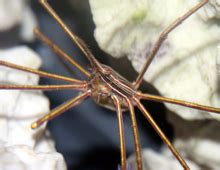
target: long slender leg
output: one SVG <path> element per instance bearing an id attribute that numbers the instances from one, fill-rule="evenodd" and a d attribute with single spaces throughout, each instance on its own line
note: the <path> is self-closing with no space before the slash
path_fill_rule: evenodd
<path id="1" fill-rule="evenodd" d="M 134 137 L 135 147 L 136 156 L 137 166 L 137 170 L 142 170 L 142 164 L 141 149 L 139 138 L 138 130 L 135 114 L 133 106 L 131 102 L 133 102 L 128 99 L 127 97 L 126 99 L 129 109 L 131 115 L 132 127 Z"/>
<path id="2" fill-rule="evenodd" d="M 27 72 L 38 75 L 42 77 L 50 78 L 54 79 L 61 80 L 73 83 L 82 83 L 84 82 L 76 79 L 75 79 L 63 76 L 58 75 L 45 72 L 38 70 L 23 66 L 21 66 L 8 62 L 0 60 L 0 65 L 14 69 L 15 69 Z"/>
<path id="3" fill-rule="evenodd" d="M 146 58 L 147 58 L 147 60 L 138 76 L 134 83 L 135 88 L 137 89 L 140 85 L 143 79 L 143 77 L 145 73 L 150 65 L 153 59 L 156 55 L 159 49 L 166 38 L 167 38 L 168 34 L 178 26 L 185 20 L 189 17 L 199 9 L 205 5 L 207 2 L 208 4 L 208 0 L 204 0 L 198 4 L 181 17 L 177 19 L 161 33 L 159 38 L 153 46 L 152 49 L 149 54 Z"/>
<path id="4" fill-rule="evenodd" d="M 17 85 L 7 84 L 7 85 L 5 84 L 1 85 L 0 83 L 0 90 L 6 89 L 7 90 L 22 90 L 20 89 L 25 90 L 42 90 L 46 91 L 53 90 L 66 90 L 70 89 L 79 90 L 85 90 L 87 85 L 85 84 L 78 84 L 62 85 Z"/>
<path id="5" fill-rule="evenodd" d="M 47 37 L 37 28 L 35 28 L 34 31 L 35 35 L 43 42 L 47 45 L 59 56 L 63 59 L 64 59 L 77 68 L 85 75 L 88 77 L 90 77 L 90 73 L 88 72 L 82 67 L 74 60 L 67 54 L 58 46 L 54 43 Z"/>
<path id="6" fill-rule="evenodd" d="M 37 122 L 32 123 L 31 128 L 34 129 L 38 127 L 44 123 L 44 122 L 52 119 L 56 117 L 67 110 L 79 104 L 83 101 L 89 96 L 91 92 L 89 90 L 76 97 L 70 100 L 59 106 L 43 117 L 36 121 Z"/>
<path id="7" fill-rule="evenodd" d="M 121 170 L 127 170 L 126 152 L 125 141 L 124 132 L 123 117 L 121 108 L 119 99 L 117 98 L 119 97 L 113 96 L 112 98 L 116 107 L 116 109 L 118 117 L 119 134 L 120 140 L 120 144 L 121 160 Z"/>
<path id="8" fill-rule="evenodd" d="M 139 95 L 140 99 L 144 99 L 158 102 L 165 102 L 173 104 L 175 104 L 187 107 L 196 109 L 201 110 L 207 111 L 209 112 L 220 113 L 220 108 L 217 108 L 203 105 L 191 102 L 185 101 L 169 98 L 158 96 L 147 94 L 138 93 L 138 97 Z"/>
<path id="9" fill-rule="evenodd" d="M 136 102 L 137 106 L 144 115 L 155 130 L 161 138 L 171 151 L 176 158 L 178 160 L 185 170 L 189 170 L 189 168 L 185 161 L 184 160 L 180 155 L 178 152 L 168 139 L 162 131 L 154 120 L 149 113 L 140 102 L 138 99 L 134 98 L 134 99 Z"/>
<path id="10" fill-rule="evenodd" d="M 102 69 L 102 67 L 99 63 L 95 58 L 87 46 L 82 39 L 79 38 L 75 33 L 71 31 L 58 15 L 56 13 L 46 0 L 39 0 L 42 5 L 48 12 L 58 23 L 61 27 L 70 37 L 76 44 L 84 54 L 90 62 L 93 68 L 97 68 Z"/>

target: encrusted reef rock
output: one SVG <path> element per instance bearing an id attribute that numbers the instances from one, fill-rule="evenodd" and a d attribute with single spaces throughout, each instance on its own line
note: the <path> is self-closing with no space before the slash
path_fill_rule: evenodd
<path id="1" fill-rule="evenodd" d="M 32 130 L 30 126 L 39 117 L 49 112 L 49 101 L 43 94 L 41 91 L 8 90 L 0 90 L 0 127 L 1 131 L 0 136 L 0 169 L 9 170 L 16 170 L 31 169 L 36 170 L 40 169 L 45 170 L 66 170 L 66 166 L 62 155 L 56 152 L 53 141 L 51 138 L 49 133 L 44 126 L 36 130 Z M 37 69 L 41 66 L 41 61 L 37 54 L 28 48 L 23 46 L 17 47 L 6 50 L 0 50 L 0 60 L 8 61 L 12 63 Z M 38 85 L 39 77 L 33 74 L 28 73 L 0 66 L 0 83 L 5 84 L 15 84 Z"/>
<path id="2" fill-rule="evenodd" d="M 179 163 L 170 155 L 166 148 L 164 148 L 164 153 L 162 154 L 149 149 L 147 149 L 143 150 L 143 155 L 142 153 L 143 161 L 143 169 L 146 170 L 174 170 L 181 169 L 181 167 Z M 136 170 L 136 164 L 135 160 L 136 160 L 134 156 L 133 156 L 129 158 L 129 162 L 131 166 L 131 170 Z M 200 170 L 200 168 L 194 163 L 188 160 L 186 160 L 186 161 L 192 170 Z"/>

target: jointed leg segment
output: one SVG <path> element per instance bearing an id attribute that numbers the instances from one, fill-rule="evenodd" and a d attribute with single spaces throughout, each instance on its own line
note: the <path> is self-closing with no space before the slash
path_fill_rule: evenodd
<path id="1" fill-rule="evenodd" d="M 89 90 L 76 97 L 70 100 L 59 106 L 53 110 L 48 114 L 38 120 L 31 125 L 32 128 L 34 129 L 38 127 L 43 124 L 43 123 L 56 117 L 67 110 L 79 104 L 87 98 L 91 93 Z"/>
<path id="2" fill-rule="evenodd" d="M 121 159 L 121 170 L 127 170 L 126 152 L 125 141 L 124 132 L 123 117 L 121 108 L 119 99 L 115 96 L 112 97 L 112 98 L 116 107 L 116 109 L 118 117 L 119 134 L 120 139 L 120 143 Z"/>
<path id="3" fill-rule="evenodd" d="M 0 89 L 15 90 L 41 90 L 45 91 L 58 90 L 66 90 L 70 89 L 79 90 L 85 90 L 85 89 L 87 85 L 88 84 L 78 84 L 62 85 L 19 85 L 7 84 L 1 85 L 0 83 Z"/>
<path id="4" fill-rule="evenodd" d="M 43 77 L 55 79 L 73 83 L 74 84 L 60 85 L 19 85 L 7 84 L 9 85 L 4 84 L 0 84 L 0 89 L 12 89 L 19 90 L 17 89 L 30 90 L 46 90 L 44 91 L 53 90 L 70 89 L 83 90 L 87 87 L 87 83 L 84 81 L 82 81 L 67 77 L 49 73 L 41 71 L 26 67 L 17 65 L 15 64 L 0 60 L 0 65 L 10 68 L 19 70 L 30 73 L 38 75 Z"/>
<path id="5" fill-rule="evenodd" d="M 38 70 L 23 66 L 18 65 L 4 61 L 0 60 L 0 65 L 10 68 L 19 70 L 30 73 L 38 75 L 42 77 L 44 77 L 54 79 L 60 80 L 73 83 L 82 83 L 84 82 L 76 79 L 75 79 L 63 76 L 58 75 L 45 72 Z"/>
<path id="6" fill-rule="evenodd" d="M 95 58 L 82 39 L 79 38 L 75 33 L 71 31 L 58 15 L 56 13 L 46 0 L 40 0 L 40 2 L 42 5 L 48 12 L 57 22 L 61 27 L 70 37 L 80 49 L 84 54 L 90 62 L 91 66 L 94 68 L 102 68 L 102 67 L 99 63 Z"/>
<path id="7" fill-rule="evenodd" d="M 87 71 L 74 60 L 67 54 L 58 46 L 54 43 L 47 37 L 37 28 L 35 28 L 34 31 L 35 35 L 43 42 L 47 45 L 59 56 L 64 59 L 77 68 L 85 75 L 88 77 L 90 77 L 90 73 Z"/>
<path id="8" fill-rule="evenodd" d="M 133 105 L 131 100 L 127 98 L 126 99 L 130 113 L 131 116 L 132 126 L 133 133 L 135 146 L 136 159 L 137 163 L 137 170 L 142 170 L 142 164 L 141 149 L 139 138 L 138 130 L 135 114 Z"/>
<path id="9" fill-rule="evenodd" d="M 206 4 L 210 0 L 204 0 L 198 4 L 185 14 L 181 17 L 176 20 L 168 27 L 162 32 L 159 38 L 153 46 L 152 49 L 149 54 L 146 58 L 147 58 L 147 60 L 138 76 L 134 83 L 135 88 L 138 89 L 143 79 L 143 77 L 151 63 L 154 58 L 159 50 L 162 44 L 167 37 L 170 32 L 172 31 L 184 21 L 194 13 Z"/>
<path id="10" fill-rule="evenodd" d="M 159 102 L 165 102 L 173 104 L 175 104 L 187 107 L 196 109 L 201 110 L 207 111 L 209 112 L 220 113 L 220 108 L 217 108 L 203 105 L 191 102 L 180 100 L 168 98 L 160 96 L 158 96 L 147 94 L 138 93 L 139 98 L 142 99 L 154 101 Z"/>
<path id="11" fill-rule="evenodd" d="M 162 131 L 154 120 L 148 112 L 140 102 L 138 99 L 134 98 L 135 102 L 136 102 L 137 106 L 143 114 L 147 119 L 148 121 L 152 126 L 164 142 L 169 148 L 172 152 L 173 154 L 183 167 L 185 170 L 189 170 L 189 168 L 185 161 L 184 160 L 180 155 L 178 152 L 171 143 Z"/>

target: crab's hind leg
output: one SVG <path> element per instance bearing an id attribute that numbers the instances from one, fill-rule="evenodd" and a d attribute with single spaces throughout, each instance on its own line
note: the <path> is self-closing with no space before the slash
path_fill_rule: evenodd
<path id="1" fill-rule="evenodd" d="M 181 17 L 177 19 L 169 26 L 160 34 L 159 38 L 153 46 L 152 49 L 146 58 L 147 58 L 147 60 L 144 65 L 142 69 L 134 83 L 133 83 L 136 89 L 139 87 L 143 79 L 143 77 L 145 73 L 150 65 L 152 61 L 156 55 L 165 39 L 167 38 L 168 34 L 172 31 L 184 21 L 194 13 L 202 7 L 207 3 L 210 1 L 208 0 L 204 0 L 195 6 Z"/>
<path id="2" fill-rule="evenodd" d="M 154 120 L 149 113 L 140 102 L 137 98 L 134 98 L 135 101 L 137 106 L 143 114 L 147 119 L 148 121 L 158 134 L 161 138 L 163 141 L 168 147 L 176 158 L 180 163 L 185 170 L 189 170 L 190 169 L 188 165 L 187 165 L 185 161 L 178 152 L 175 148 L 171 143 L 164 133 L 162 131 L 155 121 Z"/>
<path id="3" fill-rule="evenodd" d="M 151 100 L 149 101 L 164 102 L 174 104 L 182 106 L 191 108 L 200 110 L 205 111 L 216 113 L 220 113 L 220 108 L 213 107 L 209 106 L 203 105 L 196 103 L 180 100 L 170 98 L 159 96 L 158 96 L 147 94 L 138 93 L 138 97 L 139 95 L 140 99 Z"/>
<path id="4" fill-rule="evenodd" d="M 127 98 L 126 99 L 130 113 L 131 116 L 132 126 L 133 133 L 135 146 L 136 158 L 137 166 L 137 170 L 142 170 L 142 164 L 141 149 L 139 137 L 137 124 L 135 114 L 133 105 L 131 100 Z"/>
<path id="5" fill-rule="evenodd" d="M 127 170 L 126 152 L 125 142 L 124 131 L 123 118 L 120 102 L 118 98 L 119 97 L 113 96 L 112 98 L 114 102 L 116 109 L 118 117 L 119 134 L 120 139 L 120 143 L 121 159 L 121 170 Z"/>
<path id="6" fill-rule="evenodd" d="M 46 36 L 37 28 L 35 28 L 34 31 L 34 33 L 38 39 L 39 39 L 48 46 L 59 56 L 60 56 L 61 59 L 64 59 L 71 64 L 81 71 L 85 76 L 89 77 L 91 76 L 89 72 L 87 71 L 73 59 L 66 53 L 57 45 L 54 43 Z"/>
<path id="7" fill-rule="evenodd" d="M 43 117 L 36 121 L 37 122 L 32 123 L 31 127 L 34 129 L 37 128 L 45 122 L 52 119 L 56 117 L 67 110 L 79 104 L 83 101 L 89 96 L 91 92 L 89 91 L 87 91 L 70 100 L 66 102 L 59 106 Z"/>

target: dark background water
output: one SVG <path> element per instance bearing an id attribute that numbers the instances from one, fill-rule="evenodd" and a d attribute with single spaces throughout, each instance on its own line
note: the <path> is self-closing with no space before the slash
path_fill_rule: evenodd
<path id="1" fill-rule="evenodd" d="M 68 166 L 68 170 L 116 170 L 120 160 L 120 153 L 118 131 L 117 120 L 117 116 L 115 112 L 108 110 L 97 105 L 90 99 L 88 99 L 80 105 L 66 112 L 48 123 L 48 126 L 56 143 L 56 149 L 63 154 Z M 99 61 L 112 67 L 129 80 L 134 80 L 137 74 L 133 69 L 130 63 L 125 57 L 120 59 L 115 59 L 100 50 L 93 36 L 94 25 L 89 7 L 88 1 L 74 1 L 74 6 L 70 6 L 69 1 L 52 0 L 51 4 L 57 12 L 76 34 L 80 36 L 87 44 Z M 89 63 L 79 50 L 70 39 L 40 5 L 37 1 L 32 1 L 32 8 L 36 15 L 39 22 L 39 28 L 57 44 L 61 47 L 85 68 L 89 68 Z M 5 42 L 9 40 L 13 37 L 13 41 L 3 45 L 7 47 L 24 44 L 29 46 L 41 55 L 43 61 L 42 70 L 62 75 L 71 76 L 75 78 L 82 79 L 86 78 L 73 68 L 73 71 L 69 72 L 63 64 L 53 52 L 45 45 L 38 41 L 31 43 L 21 42 L 16 37 L 18 26 L 7 33 L 0 35 Z M 161 144 L 160 140 L 141 113 L 136 109 L 136 113 L 140 137 L 142 148 L 150 148 L 159 152 Z M 151 102 L 144 102 L 145 107 L 150 111 L 160 126 L 170 138 L 172 135 L 172 128 L 166 121 L 166 110 L 163 104 L 158 104 Z M 58 92 L 50 92 L 46 93 L 51 102 L 51 108 L 54 108 L 70 98 L 77 96 L 78 92 L 74 91 L 62 91 Z M 124 121 L 126 140 L 127 155 L 131 155 L 134 151 L 134 147 L 131 124 L 129 112 L 124 112 Z M 158 94 L 157 90 L 152 86 L 146 82 L 141 85 L 142 91 Z M 41 79 L 41 84 L 59 84 L 55 80 Z"/>

